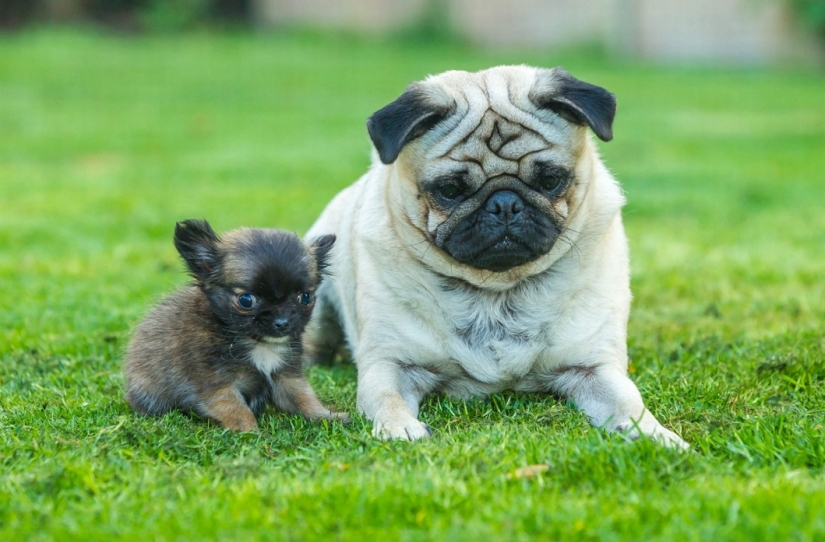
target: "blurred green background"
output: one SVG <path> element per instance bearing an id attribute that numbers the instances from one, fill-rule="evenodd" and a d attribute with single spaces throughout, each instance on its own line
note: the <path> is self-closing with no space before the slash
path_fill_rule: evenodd
<path id="1" fill-rule="evenodd" d="M 381 534 L 401 539 L 562 536 L 596 539 L 815 539 L 823 536 L 825 373 L 825 287 L 825 73 L 803 64 L 743 68 L 652 64 L 615 56 L 600 46 L 534 50 L 479 48 L 430 24 L 376 37 L 336 31 L 285 30 L 258 32 L 236 25 L 198 24 L 184 32 L 87 23 L 80 26 L 37 25 L 0 35 L 0 539 L 19 539 L 367 538 Z M 625 218 L 632 251 L 634 304 L 630 325 L 631 370 L 654 414 L 692 443 L 698 453 L 681 456 L 645 443 L 630 445 L 591 428 L 581 414 L 552 398 L 509 394 L 466 402 L 434 398 L 424 406 L 421 417 L 436 429 L 431 443 L 379 443 L 368 438 L 369 424 L 358 416 L 350 427 L 313 424 L 274 412 L 263 416 L 260 434 L 230 435 L 202 421 L 174 415 L 159 419 L 138 418 L 122 400 L 119 366 L 130 329 L 159 297 L 186 279 L 170 240 L 175 220 L 207 217 L 219 231 L 244 225 L 306 230 L 333 195 L 362 175 L 370 163 L 365 118 L 400 94 L 408 82 L 449 69 L 475 70 L 510 63 L 565 67 L 575 76 L 613 91 L 619 102 L 614 141 L 599 145 L 603 158 L 628 193 Z M 354 411 L 354 369 L 340 365 L 309 371 L 322 397 L 340 409 Z M 548 464 L 551 470 L 527 481 L 508 478 L 520 466 Z"/>

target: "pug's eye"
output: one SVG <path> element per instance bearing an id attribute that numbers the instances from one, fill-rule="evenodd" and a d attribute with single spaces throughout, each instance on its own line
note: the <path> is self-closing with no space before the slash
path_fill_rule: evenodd
<path id="1" fill-rule="evenodd" d="M 538 184 L 541 189 L 545 191 L 550 192 L 556 189 L 561 183 L 562 179 L 557 176 L 548 176 L 540 179 Z"/>
<path id="2" fill-rule="evenodd" d="M 311 306 L 314 302 L 314 297 L 312 293 L 308 292 L 302 292 L 298 297 L 299 303 L 304 306 Z"/>
<path id="3" fill-rule="evenodd" d="M 448 200 L 453 200 L 459 197 L 464 191 L 458 186 L 453 184 L 443 184 L 438 186 L 434 189 L 434 193 L 439 197 Z"/>
<path id="4" fill-rule="evenodd" d="M 545 165 L 541 165 L 536 168 L 535 183 L 540 190 L 549 193 L 555 192 L 566 183 L 569 177 L 569 173 L 564 169 L 556 167 L 549 167 Z"/>
<path id="5" fill-rule="evenodd" d="M 247 293 L 243 293 L 236 296 L 236 302 L 239 307 L 244 310 L 251 310 L 259 304 L 259 300 L 253 294 Z"/>
<path id="6" fill-rule="evenodd" d="M 459 170 L 436 177 L 423 185 L 423 190 L 427 192 L 433 199 L 445 205 L 452 205 L 463 199 L 468 192 L 469 184 L 469 173 L 464 170 Z"/>

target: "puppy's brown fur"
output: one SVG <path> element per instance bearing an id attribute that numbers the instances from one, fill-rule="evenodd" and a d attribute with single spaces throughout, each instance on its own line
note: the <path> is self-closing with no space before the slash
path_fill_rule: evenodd
<path id="1" fill-rule="evenodd" d="M 206 222 L 189 220 L 178 224 L 175 233 L 175 244 L 196 280 L 163 300 L 138 327 L 130 344 L 124 366 L 127 400 L 136 411 L 149 415 L 161 415 L 173 409 L 191 412 L 213 420 L 231 430 L 250 431 L 256 428 L 256 417 L 269 403 L 289 413 L 300 413 L 308 418 L 347 419 L 345 414 L 332 412 L 320 402 L 303 374 L 301 336 L 311 315 L 315 289 L 322 278 L 325 259 L 334 242 L 334 236 L 322 236 L 307 246 L 294 234 L 280 230 L 240 229 L 219 238 Z"/>

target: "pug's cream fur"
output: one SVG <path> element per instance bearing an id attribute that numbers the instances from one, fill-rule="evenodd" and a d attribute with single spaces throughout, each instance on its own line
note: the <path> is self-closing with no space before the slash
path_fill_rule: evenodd
<path id="1" fill-rule="evenodd" d="M 417 419 L 420 401 L 431 392 L 443 392 L 456 397 L 483 396 L 506 389 L 551 393 L 571 400 L 598 426 L 637 438 L 641 433 L 670 446 L 688 447 L 679 436 L 662 426 L 645 407 L 639 391 L 627 375 L 626 335 L 630 304 L 628 247 L 620 212 L 625 201 L 621 189 L 600 160 L 587 124 L 603 139 L 611 139 L 612 114 L 588 107 L 570 88 L 572 79 L 566 72 L 518 66 L 493 68 L 479 73 L 447 72 L 410 86 L 415 100 L 412 113 L 420 115 L 418 133 L 406 133 L 395 150 L 373 132 L 373 140 L 379 148 L 368 173 L 333 199 L 308 234 L 308 238 L 333 231 L 339 238 L 331 256 L 331 275 L 319 291 L 316 315 L 308 332 L 308 352 L 323 353 L 344 339 L 358 368 L 357 408 L 373 421 L 373 434 L 381 438 L 413 440 L 429 436 L 429 428 Z M 528 178 L 537 161 L 559 165 L 572 172 L 572 183 L 560 197 L 546 198 L 529 188 L 517 188 L 527 202 L 559 224 L 560 233 L 548 253 L 510 269 L 494 271 L 459 262 L 442 248 L 445 235 L 504 183 L 514 186 Z M 445 211 L 421 191 L 423 182 L 459 167 L 469 170 L 470 185 L 464 207 Z"/>

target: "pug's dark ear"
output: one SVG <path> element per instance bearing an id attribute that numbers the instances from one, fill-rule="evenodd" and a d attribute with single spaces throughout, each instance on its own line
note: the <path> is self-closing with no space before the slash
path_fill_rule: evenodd
<path id="1" fill-rule="evenodd" d="M 336 236 L 333 234 L 328 234 L 315 238 L 310 242 L 309 247 L 316 260 L 318 270 L 322 275 L 326 270 L 329 263 L 329 254 L 336 240 Z"/>
<path id="2" fill-rule="evenodd" d="M 219 260 L 218 244 L 220 240 L 207 221 L 191 219 L 176 223 L 174 238 L 174 245 L 187 265 L 191 274 L 198 280 L 205 280 L 212 276 L 218 266 Z"/>
<path id="3" fill-rule="evenodd" d="M 454 105 L 440 103 L 419 83 L 410 84 L 403 94 L 394 101 L 376 112 L 368 119 L 367 126 L 368 132 L 383 164 L 390 164 L 394 162 L 406 144 L 422 135 L 448 116 Z"/>
<path id="4" fill-rule="evenodd" d="M 588 125 L 601 140 L 609 141 L 613 138 L 612 127 L 616 111 L 616 97 L 604 88 L 581 81 L 573 77 L 563 68 L 558 67 L 547 70 L 539 70 L 535 83 L 529 94 L 530 100 L 539 108 L 551 110 L 568 121 L 580 125 Z"/>

